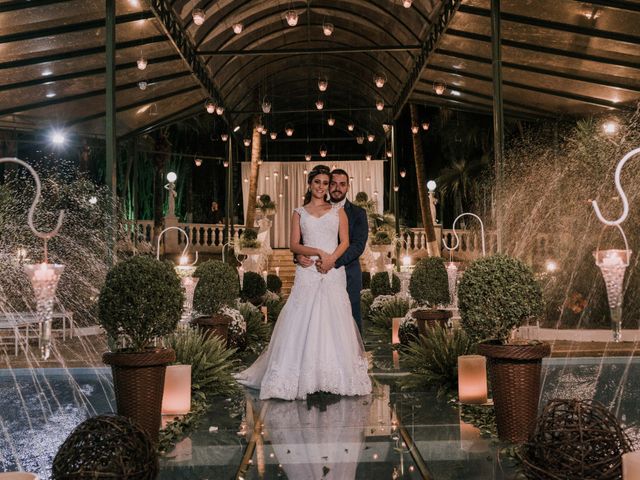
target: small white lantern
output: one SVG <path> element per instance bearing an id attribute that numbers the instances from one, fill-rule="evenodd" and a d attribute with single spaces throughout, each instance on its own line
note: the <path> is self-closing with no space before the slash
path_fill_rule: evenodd
<path id="1" fill-rule="evenodd" d="M 163 398 L 162 403 L 162 415 L 183 415 L 188 413 L 191 409 L 191 365 L 170 365 L 166 367 Z"/>
<path id="2" fill-rule="evenodd" d="M 471 404 L 482 404 L 487 403 L 487 381 L 486 358 L 481 355 L 464 355 L 458 357 L 458 391 L 460 403 Z"/>

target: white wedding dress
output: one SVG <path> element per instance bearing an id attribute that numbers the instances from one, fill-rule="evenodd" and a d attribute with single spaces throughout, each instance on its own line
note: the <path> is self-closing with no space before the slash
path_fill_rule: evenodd
<path id="1" fill-rule="evenodd" d="M 344 267 L 330 270 L 327 274 L 320 274 L 314 266 L 304 268 L 298 264 L 291 293 L 277 320 L 269 346 L 249 368 L 236 375 L 236 379 L 243 385 L 260 390 L 260 399 L 278 398 L 287 400 L 305 399 L 308 394 L 321 391 L 342 395 L 365 395 L 370 393 L 372 388 L 368 372 L 368 364 L 361 338 L 351 312 L 351 308 L 346 286 L 346 276 Z M 303 206 L 296 209 L 300 216 L 300 228 L 305 245 L 333 253 L 338 244 L 339 208 L 335 206 L 321 217 L 310 215 Z"/>

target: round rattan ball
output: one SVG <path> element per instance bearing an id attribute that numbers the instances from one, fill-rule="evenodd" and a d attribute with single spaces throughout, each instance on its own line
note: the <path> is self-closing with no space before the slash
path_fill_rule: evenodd
<path id="1" fill-rule="evenodd" d="M 601 480 L 620 479 L 622 474 L 621 467 L 621 455 L 632 450 L 629 438 L 613 414 L 603 405 L 597 401 L 572 399 L 568 400 L 554 399 L 548 403 L 539 417 L 533 434 L 530 440 L 523 448 L 521 454 L 524 468 L 528 478 L 539 480 Z"/>
<path id="2" fill-rule="evenodd" d="M 53 464 L 53 478 L 57 480 L 86 479 L 117 479 L 138 480 L 155 479 L 159 470 L 157 453 L 151 440 L 144 430 L 128 418 L 115 415 L 101 415 L 90 418 L 82 423 L 69 435 L 56 454 Z"/>

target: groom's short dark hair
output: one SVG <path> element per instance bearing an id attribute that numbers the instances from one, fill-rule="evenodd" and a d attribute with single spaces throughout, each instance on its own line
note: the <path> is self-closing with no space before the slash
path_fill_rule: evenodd
<path id="1" fill-rule="evenodd" d="M 337 168 L 331 171 L 331 176 L 336 175 L 343 175 L 347 177 L 347 179 L 349 179 L 349 175 L 348 174 L 345 170 Z"/>

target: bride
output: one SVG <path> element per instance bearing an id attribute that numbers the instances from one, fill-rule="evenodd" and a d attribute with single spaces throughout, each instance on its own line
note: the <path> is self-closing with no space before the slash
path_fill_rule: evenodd
<path id="1" fill-rule="evenodd" d="M 260 399 L 278 398 L 287 400 L 305 399 L 308 394 L 320 391 L 343 395 L 365 395 L 371 392 L 371 381 L 367 374 L 368 364 L 359 332 L 352 316 L 344 267 L 330 270 L 325 274 L 319 272 L 315 265 L 305 268 L 298 264 L 291 294 L 276 323 L 269 346 L 249 368 L 236 375 L 236 379 L 243 385 L 260 390 Z M 347 216 L 341 207 L 334 206 L 326 201 L 330 179 L 330 169 L 320 164 L 308 174 L 308 189 L 303 206 L 294 210 L 291 225 L 290 248 L 293 253 L 310 256 L 320 264 L 334 261 L 344 253 L 349 245 L 349 236 Z"/>

